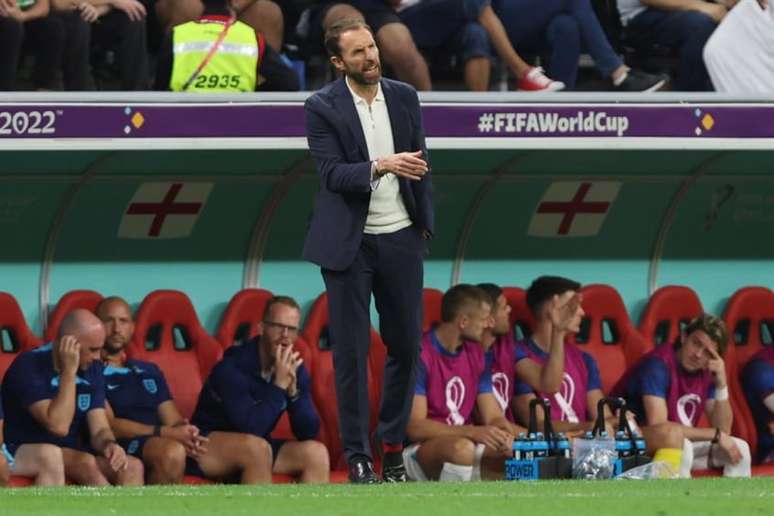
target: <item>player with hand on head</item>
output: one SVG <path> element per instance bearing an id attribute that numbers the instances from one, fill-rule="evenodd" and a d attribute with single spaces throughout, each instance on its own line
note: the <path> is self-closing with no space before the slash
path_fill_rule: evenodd
<path id="1" fill-rule="evenodd" d="M 745 441 L 730 435 L 733 419 L 733 413 L 729 398 L 728 380 L 723 355 L 727 347 L 728 333 L 722 320 L 708 313 L 690 321 L 674 344 L 660 346 L 643 357 L 640 362 L 627 372 L 613 390 L 613 395 L 623 397 L 636 416 L 650 451 L 655 451 L 654 459 L 667 461 L 683 477 L 689 477 L 692 469 L 723 467 L 724 476 L 747 477 L 751 476 L 751 460 L 749 446 Z M 703 410 L 713 427 L 707 428 L 696 428 Z"/>
<path id="2" fill-rule="evenodd" d="M 75 483 L 85 485 L 141 485 L 143 481 L 143 464 L 134 457 L 128 457 L 116 441 L 105 412 L 105 385 L 100 355 L 105 339 L 105 331 L 100 320 L 87 310 L 76 309 L 65 316 L 55 341 L 19 355 L 9 368 L 3 381 L 2 400 L 6 415 L 6 447 L 15 459 L 13 474 L 35 476 L 38 484 L 63 485 L 65 477 Z"/>

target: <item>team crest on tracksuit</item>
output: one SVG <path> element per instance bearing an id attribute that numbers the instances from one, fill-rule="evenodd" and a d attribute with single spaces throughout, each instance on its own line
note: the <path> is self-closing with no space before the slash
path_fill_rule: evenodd
<path id="1" fill-rule="evenodd" d="M 79 394 L 77 398 L 77 405 L 80 411 L 86 411 L 90 407 L 91 399 L 91 395 L 87 393 L 88 394 Z"/>
<path id="2" fill-rule="evenodd" d="M 156 394 L 158 391 L 158 387 L 156 382 L 155 379 L 143 379 L 143 385 L 146 390 L 151 394 Z"/>

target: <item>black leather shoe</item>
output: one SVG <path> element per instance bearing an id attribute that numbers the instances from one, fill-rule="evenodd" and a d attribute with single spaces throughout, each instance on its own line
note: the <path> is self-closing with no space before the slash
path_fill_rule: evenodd
<path id="1" fill-rule="evenodd" d="M 349 470 L 348 474 L 350 482 L 354 484 L 377 484 L 381 482 L 374 470 L 372 462 L 368 458 L 362 457 L 353 458 L 349 465 Z"/>
<path id="2" fill-rule="evenodd" d="M 382 478 L 385 483 L 396 483 L 407 482 L 407 475 L 403 460 L 402 452 L 389 452 L 384 454 L 382 462 Z"/>
<path id="3" fill-rule="evenodd" d="M 385 452 L 384 448 L 384 444 L 378 432 L 374 437 L 374 442 L 377 454 L 381 460 L 382 464 L 382 480 L 386 483 L 399 483 L 408 481 L 406 470 L 404 464 L 402 451 L 389 452 Z"/>

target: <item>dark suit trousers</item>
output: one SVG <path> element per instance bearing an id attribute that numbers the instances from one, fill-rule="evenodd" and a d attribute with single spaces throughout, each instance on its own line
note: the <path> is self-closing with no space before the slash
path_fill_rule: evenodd
<path id="1" fill-rule="evenodd" d="M 340 433 L 347 460 L 357 455 L 372 457 L 369 441 L 368 351 L 370 344 L 370 299 L 373 292 L 380 319 L 380 332 L 387 348 L 387 356 L 377 434 L 383 441 L 392 444 L 403 444 L 413 399 L 417 359 L 419 355 L 422 324 L 423 257 L 425 252 L 425 243 L 418 231 L 412 226 L 393 233 L 380 235 L 364 235 L 360 248 L 352 265 L 344 271 L 322 270 L 328 296 L 329 312 L 329 340 L 332 346 L 338 404 Z"/>

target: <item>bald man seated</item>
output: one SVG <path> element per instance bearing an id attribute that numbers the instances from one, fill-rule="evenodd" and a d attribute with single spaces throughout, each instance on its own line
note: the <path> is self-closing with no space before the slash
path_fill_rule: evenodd
<path id="1" fill-rule="evenodd" d="M 217 480 L 238 480 L 244 484 L 271 482 L 271 449 L 266 441 L 250 434 L 231 432 L 213 432 L 206 435 L 182 417 L 173 400 L 163 373 L 154 363 L 127 358 L 125 350 L 133 335 L 134 325 L 130 306 L 121 297 L 107 297 L 96 307 L 96 314 L 105 326 L 105 344 L 102 351 L 107 390 L 108 414 L 111 426 L 128 453 L 142 460 L 147 472 L 147 482 L 153 484 L 173 484 L 182 482 L 185 473 Z M 327 475 L 327 461 L 324 466 Z"/>
<path id="2" fill-rule="evenodd" d="M 143 481 L 143 465 L 137 458 L 127 456 L 123 448 L 119 446 L 109 425 L 105 410 L 105 385 L 100 355 L 105 339 L 105 332 L 102 322 L 90 311 L 79 309 L 66 314 L 55 340 L 31 351 L 20 354 L 9 367 L 2 384 L 2 400 L 5 411 L 5 446 L 13 461 L 12 474 L 36 477 L 36 483 L 43 485 L 63 485 L 66 479 L 75 484 L 99 486 L 111 483 L 119 485 L 141 485 Z"/>

